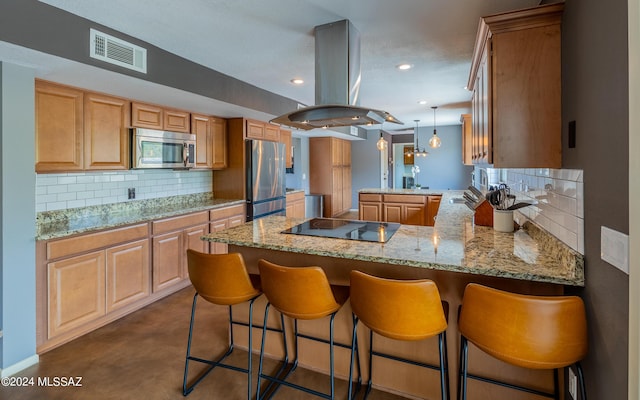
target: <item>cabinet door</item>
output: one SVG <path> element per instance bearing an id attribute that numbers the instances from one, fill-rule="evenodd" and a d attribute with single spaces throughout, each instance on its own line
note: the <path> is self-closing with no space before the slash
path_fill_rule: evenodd
<path id="1" fill-rule="evenodd" d="M 163 108 L 156 106 L 142 103 L 132 102 L 131 107 L 131 126 L 137 127 L 155 129 L 163 129 Z"/>
<path id="2" fill-rule="evenodd" d="M 93 170 L 120 170 L 129 168 L 129 146 L 130 104 L 129 100 L 93 93 L 85 93 L 84 98 L 84 169 Z"/>
<path id="3" fill-rule="evenodd" d="M 173 285 L 181 281 L 183 277 L 184 242 L 182 230 L 157 236 L 153 238 L 153 274 L 152 278 L 153 286 L 153 293 Z"/>
<path id="4" fill-rule="evenodd" d="M 384 221 L 389 222 L 393 222 L 402 223 L 403 218 L 402 217 L 402 205 L 398 204 L 393 204 L 383 203 L 383 209 Z"/>
<path id="5" fill-rule="evenodd" d="M 382 221 L 382 203 L 375 203 L 361 202 L 359 206 L 359 219 L 367 221 Z"/>
<path id="6" fill-rule="evenodd" d="M 223 219 L 212 221 L 209 228 L 211 233 L 218 232 L 228 228 L 228 218 L 223 218 Z M 210 242 L 210 252 L 213 254 L 225 254 L 228 252 L 228 248 L 227 244 L 223 243 L 214 242 Z"/>
<path id="7" fill-rule="evenodd" d="M 441 200 L 441 196 L 428 196 L 427 205 L 427 213 L 426 226 L 433 226 L 435 223 Z"/>
<path id="8" fill-rule="evenodd" d="M 462 152 L 462 163 L 465 165 L 473 165 L 472 158 L 473 151 L 472 144 L 472 118 L 471 114 L 462 114 L 461 117 Z"/>
<path id="9" fill-rule="evenodd" d="M 163 129 L 169 131 L 186 133 L 190 133 L 190 112 L 180 110 L 164 109 L 163 112 Z"/>
<path id="10" fill-rule="evenodd" d="M 36 148 L 35 161 L 35 168 L 37 172 L 75 171 L 83 169 L 83 143 L 84 139 L 83 130 L 83 91 L 44 82 L 37 81 L 35 87 L 35 125 L 36 130 L 35 143 Z"/>
<path id="11" fill-rule="evenodd" d="M 227 120 L 218 117 L 210 118 L 210 122 L 212 138 L 212 147 L 213 151 L 212 168 L 215 169 L 223 169 L 228 166 L 227 157 Z"/>
<path id="12" fill-rule="evenodd" d="M 280 140 L 285 146 L 285 168 L 291 168 L 293 165 L 292 142 L 292 138 L 291 131 L 282 129 L 280 129 Z"/>
<path id="13" fill-rule="evenodd" d="M 331 200 L 331 217 L 336 216 L 342 213 L 344 209 L 343 198 L 344 200 L 343 189 L 343 175 L 342 177 L 343 169 L 340 167 L 334 167 L 332 170 L 333 180 L 333 184 Z"/>
<path id="14" fill-rule="evenodd" d="M 342 166 L 342 193 L 343 197 L 342 202 L 342 207 L 345 212 L 351 209 L 353 201 L 352 198 L 352 193 L 351 166 Z"/>
<path id="15" fill-rule="evenodd" d="M 345 166 L 351 166 L 351 142 L 347 140 L 342 140 L 342 165 Z"/>
<path id="16" fill-rule="evenodd" d="M 48 273 L 48 338 L 51 338 L 105 315 L 105 251 L 95 252 L 50 263 L 47 265 Z"/>
<path id="17" fill-rule="evenodd" d="M 275 141 L 279 141 L 280 139 L 280 131 L 278 126 L 266 123 L 264 126 L 264 139 L 266 140 Z"/>
<path id="18" fill-rule="evenodd" d="M 248 120 L 246 123 L 246 138 L 251 139 L 264 139 L 265 134 L 264 123 L 261 122 Z"/>
<path id="19" fill-rule="evenodd" d="M 403 217 L 401 223 L 411 225 L 425 225 L 426 214 L 425 205 L 402 205 L 403 211 L 402 210 Z"/>
<path id="20" fill-rule="evenodd" d="M 482 125 L 481 130 L 482 134 L 481 141 L 481 159 L 483 163 L 493 163 L 493 142 L 492 138 L 493 134 L 493 130 L 491 110 L 492 110 L 491 77 L 490 73 L 491 69 L 491 58 L 485 49 L 483 56 L 483 65 L 481 71 L 481 121 Z"/>
<path id="21" fill-rule="evenodd" d="M 331 144 L 331 159 L 333 167 L 343 165 L 343 140 L 335 138 L 330 138 Z"/>
<path id="22" fill-rule="evenodd" d="M 132 303 L 150 295 L 149 239 L 145 239 L 107 249 L 106 252 L 106 305 L 107 313 Z"/>
<path id="23" fill-rule="evenodd" d="M 302 201 L 298 201 L 294 202 L 293 207 L 293 217 L 298 218 L 304 218 L 305 216 L 305 203 L 304 198 Z"/>
<path id="24" fill-rule="evenodd" d="M 193 114 L 191 117 L 191 133 L 196 134 L 196 168 L 211 169 L 213 165 L 213 146 L 212 133 L 210 127 L 210 120 L 208 116 Z"/>
<path id="25" fill-rule="evenodd" d="M 209 233 L 209 224 L 204 224 L 189 228 L 184 230 L 185 246 L 185 252 L 183 256 L 183 266 L 184 270 L 182 275 L 185 279 L 189 277 L 188 270 L 188 265 L 186 253 L 186 249 L 191 249 L 203 253 L 209 253 L 209 243 L 201 239 L 201 237 Z"/>

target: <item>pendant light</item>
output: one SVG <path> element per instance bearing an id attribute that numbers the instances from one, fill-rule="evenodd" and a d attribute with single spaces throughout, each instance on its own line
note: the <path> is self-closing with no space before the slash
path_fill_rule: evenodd
<path id="1" fill-rule="evenodd" d="M 418 122 L 421 120 L 414 120 L 415 124 L 416 122 L 416 127 L 414 133 L 416 144 L 414 150 L 414 155 L 417 157 L 425 157 L 429 154 L 428 153 L 424 148 L 420 148 L 419 145 Z"/>
<path id="2" fill-rule="evenodd" d="M 378 150 L 381 151 L 385 150 L 387 147 L 387 141 L 383 138 L 383 134 L 382 125 L 381 123 L 380 132 L 380 136 L 376 144 Z"/>
<path id="3" fill-rule="evenodd" d="M 434 126 L 433 135 L 429 141 L 429 144 L 431 148 L 439 148 L 441 145 L 441 139 L 437 136 L 436 127 L 436 112 L 437 106 L 433 106 L 431 107 L 434 111 Z"/>

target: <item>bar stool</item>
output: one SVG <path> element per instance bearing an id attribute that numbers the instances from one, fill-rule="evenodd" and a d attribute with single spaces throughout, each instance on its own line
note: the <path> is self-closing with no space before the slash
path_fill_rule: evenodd
<path id="1" fill-rule="evenodd" d="M 433 281 L 427 279 L 411 280 L 399 280 L 376 277 L 353 269 L 350 274 L 350 299 L 354 321 L 352 341 L 352 350 L 357 346 L 356 328 L 358 320 L 370 329 L 369 368 L 369 379 L 364 398 L 368 396 L 372 386 L 372 359 L 373 355 L 440 371 L 441 399 L 448 399 L 449 386 L 446 335 L 448 308 L 448 303 L 441 300 L 437 286 Z M 418 341 L 438 335 L 439 353 L 439 366 L 390 355 L 373 350 L 373 332 L 385 337 L 402 341 Z M 351 366 L 354 356 L 352 351 Z"/>
<path id="2" fill-rule="evenodd" d="M 253 309 L 253 302 L 261 295 L 259 275 L 248 275 L 242 256 L 238 253 L 224 254 L 207 254 L 188 249 L 187 253 L 189 277 L 196 291 L 193 300 L 183 382 L 183 395 L 186 396 L 217 366 L 245 373 L 248 375 L 247 391 L 248 400 L 252 398 L 252 362 L 251 351 L 252 347 Z M 191 348 L 196 306 L 198 296 L 211 303 L 218 305 L 227 305 L 229 309 L 229 327 L 230 343 L 228 349 L 222 356 L 215 360 L 202 359 L 191 355 Z M 248 338 L 248 365 L 246 369 L 222 363 L 231 354 L 234 348 L 233 333 L 233 325 L 239 325 L 248 326 L 249 331 Z M 202 373 L 191 386 L 187 386 L 188 370 L 190 361 L 208 364 L 209 368 Z M 249 301 L 249 323 L 233 320 L 232 306 Z"/>
<path id="3" fill-rule="evenodd" d="M 575 364 L 582 399 L 587 400 L 583 373 L 579 361 L 585 357 L 587 350 L 586 316 L 583 301 L 577 296 L 539 296 L 516 294 L 471 283 L 466 286 L 458 322 L 461 334 L 459 398 L 466 399 L 467 385 L 467 377 L 546 397 L 559 399 L 559 369 Z M 497 359 L 516 366 L 532 369 L 554 370 L 554 393 L 549 393 L 468 373 L 468 342 L 472 343 L 481 350 Z"/>
<path id="4" fill-rule="evenodd" d="M 322 269 L 316 266 L 298 267 L 288 267 L 279 265 L 263 260 L 259 260 L 258 265 L 261 278 L 263 291 L 268 301 L 265 310 L 264 320 L 267 321 L 270 305 L 282 314 L 294 320 L 295 352 L 295 357 L 284 377 L 279 371 L 275 376 L 263 374 L 263 365 L 266 331 L 263 332 L 258 377 L 258 400 L 267 395 L 272 396 L 279 387 L 283 385 L 328 399 L 334 399 L 335 395 L 334 368 L 334 344 L 349 349 L 350 345 L 334 342 L 334 319 L 337 312 L 347 300 L 349 296 L 349 286 L 331 285 Z M 330 393 L 325 393 L 286 381 L 287 377 L 298 367 L 298 337 L 329 344 L 330 358 Z M 329 340 L 298 333 L 298 320 L 311 320 L 323 318 L 330 316 L 330 325 Z M 277 388 L 269 393 L 269 386 L 261 393 L 260 382 L 262 378 L 277 384 Z M 283 333 L 285 344 L 286 349 L 286 333 Z"/>

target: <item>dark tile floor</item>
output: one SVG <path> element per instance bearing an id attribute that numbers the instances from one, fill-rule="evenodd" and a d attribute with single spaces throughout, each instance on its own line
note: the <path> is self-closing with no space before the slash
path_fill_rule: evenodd
<path id="1" fill-rule="evenodd" d="M 157 400 L 182 398 L 182 382 L 191 304 L 194 291 L 189 287 L 95 331 L 41 355 L 39 363 L 15 375 L 21 377 L 34 377 L 34 385 L 27 387 L 0 387 L 0 399 L 14 400 L 49 399 L 71 400 L 80 399 L 140 399 Z M 227 346 L 227 308 L 200 301 L 195 328 L 193 355 L 203 356 L 220 354 Z M 246 375 L 223 369 L 219 369 L 212 372 L 187 398 L 191 400 L 206 399 L 246 399 Z M 297 383 L 311 385 L 319 390 L 329 389 L 327 376 L 299 368 L 293 375 Z M 38 378 L 49 378 L 52 383 L 55 377 L 82 377 L 81 387 L 50 387 L 38 386 Z M 317 398 L 311 395 L 283 387 L 273 398 L 290 400 Z M 232 362 L 240 366 L 246 365 L 247 353 L 239 349 L 231 357 Z M 369 398 L 373 400 L 393 400 L 401 397 L 374 390 Z M 347 390 L 346 381 L 336 380 L 336 398 L 346 398 Z M 278 364 L 271 360 L 265 366 L 274 369 Z M 256 373 L 258 357 L 254 356 Z M 194 366 L 191 371 L 198 372 Z"/>

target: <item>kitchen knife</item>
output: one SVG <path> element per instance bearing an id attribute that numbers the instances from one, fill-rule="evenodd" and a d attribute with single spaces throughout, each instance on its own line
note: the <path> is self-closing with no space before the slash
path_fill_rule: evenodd
<path id="1" fill-rule="evenodd" d="M 466 200 L 464 204 L 470 209 L 470 210 L 475 212 L 475 208 L 474 203 L 467 201 Z"/>
<path id="2" fill-rule="evenodd" d="M 471 185 L 467 188 L 479 199 L 477 200 L 484 198 L 484 196 L 482 192 L 474 186 Z"/>
<path id="3" fill-rule="evenodd" d="M 463 194 L 463 198 L 468 201 L 472 203 L 475 203 L 479 200 L 465 191 Z"/>

